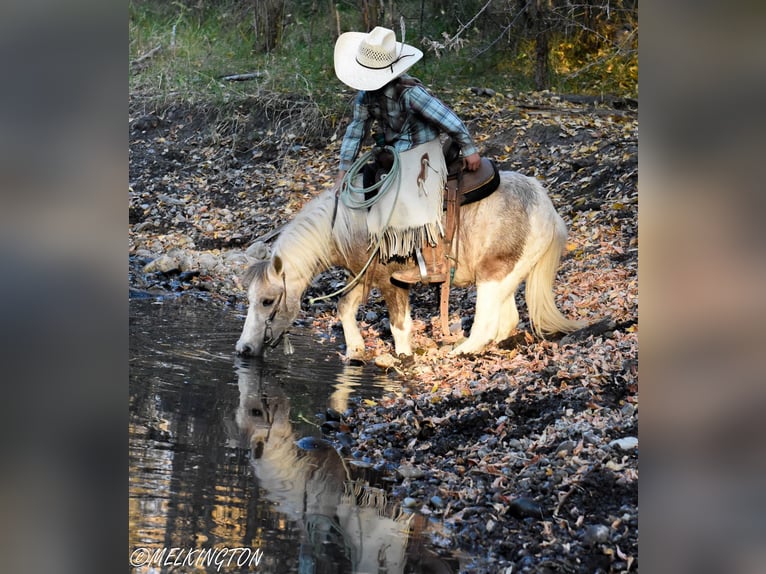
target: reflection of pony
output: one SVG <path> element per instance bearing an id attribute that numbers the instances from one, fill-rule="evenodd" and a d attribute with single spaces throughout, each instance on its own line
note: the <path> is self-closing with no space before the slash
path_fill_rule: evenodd
<path id="1" fill-rule="evenodd" d="M 296 437 L 289 419 L 290 401 L 279 389 L 264 388 L 261 375 L 257 370 L 243 365 L 238 369 L 240 398 L 235 418 L 238 427 L 250 444 L 254 473 L 268 500 L 275 504 L 275 509 L 299 525 L 304 537 L 301 560 L 317 562 L 332 560 L 332 572 L 371 573 L 386 572 L 390 574 L 409 572 L 447 573 L 452 571 L 442 559 L 421 547 L 412 556 L 412 544 L 408 545 L 408 536 L 414 524 L 420 517 L 405 513 L 389 504 L 384 490 L 370 486 L 365 481 L 352 479 L 349 469 L 336 450 L 320 441 L 313 442 L 315 449 L 305 450 L 296 446 Z M 304 555 L 308 549 L 312 556 Z"/>
<path id="2" fill-rule="evenodd" d="M 465 205 L 460 210 L 460 229 L 456 238 L 455 271 L 452 283 L 456 286 L 477 285 L 476 310 L 470 337 L 455 348 L 452 354 L 480 352 L 489 342 L 507 339 L 520 321 L 514 294 L 521 282 L 526 280 L 526 299 L 531 326 L 537 334 L 573 331 L 582 327 L 582 323 L 565 318 L 555 305 L 552 286 L 567 236 L 566 224 L 556 212 L 545 190 L 537 180 L 514 172 L 501 172 L 501 183 L 497 191 L 481 201 Z M 283 230 L 274 245 L 273 252 L 265 259 L 255 262 L 248 274 L 249 309 L 242 333 L 235 347 L 239 354 L 262 356 L 266 346 L 276 343 L 289 328 L 299 312 L 302 295 L 316 274 L 333 266 L 343 267 L 357 274 L 371 254 L 364 210 L 347 209 L 341 202 L 336 207 L 332 192 L 325 192 L 307 204 Z M 339 300 L 338 307 L 349 358 L 364 356 L 364 341 L 356 321 L 356 314 L 365 291 L 365 284 L 379 287 L 386 302 L 396 354 L 411 354 L 410 336 L 412 325 L 407 289 L 391 282 L 391 274 L 403 265 L 393 260 L 370 266 L 364 279 Z"/>

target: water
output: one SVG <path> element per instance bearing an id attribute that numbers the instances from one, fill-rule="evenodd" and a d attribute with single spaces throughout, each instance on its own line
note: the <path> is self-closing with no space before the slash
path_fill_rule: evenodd
<path id="1" fill-rule="evenodd" d="M 338 343 L 322 344 L 320 336 L 298 329 L 291 338 L 296 352 L 289 356 L 273 351 L 263 360 L 239 360 L 232 352 L 244 319 L 234 310 L 187 298 L 130 299 L 129 538 L 132 572 L 314 572 L 451 572 L 455 568 L 428 548 L 422 537 L 407 536 L 406 532 L 426 529 L 425 519 L 396 507 L 387 500 L 385 485 L 370 469 L 359 468 L 322 439 L 315 413 L 326 413 L 328 406 L 343 413 L 352 397 L 374 398 L 399 386 L 373 366 L 343 366 L 337 355 Z"/>

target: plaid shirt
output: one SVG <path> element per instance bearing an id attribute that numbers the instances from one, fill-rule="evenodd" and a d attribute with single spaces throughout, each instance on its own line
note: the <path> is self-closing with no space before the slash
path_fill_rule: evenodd
<path id="1" fill-rule="evenodd" d="M 397 90 L 397 82 L 391 82 L 379 90 L 370 92 L 360 90 L 354 104 L 354 116 L 346 131 L 340 152 L 340 169 L 347 171 L 352 165 L 358 155 L 364 140 L 369 133 L 375 119 L 386 143 L 399 151 L 405 151 L 434 139 L 442 132 L 450 135 L 460 146 L 465 157 L 478 151 L 466 127 L 455 113 L 413 79 L 405 75 L 401 77 L 409 84 L 402 90 Z M 401 94 L 397 100 L 397 91 Z"/>

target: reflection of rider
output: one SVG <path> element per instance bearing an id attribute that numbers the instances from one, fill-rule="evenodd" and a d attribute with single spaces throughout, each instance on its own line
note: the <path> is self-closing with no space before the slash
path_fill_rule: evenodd
<path id="1" fill-rule="evenodd" d="M 459 117 L 440 100 L 428 92 L 418 80 L 404 73 L 422 57 L 423 53 L 415 47 L 397 42 L 393 31 L 377 26 L 369 34 L 350 32 L 341 35 L 336 42 L 334 60 L 336 74 L 340 80 L 349 86 L 360 91 L 355 99 L 353 120 L 348 127 L 341 147 L 339 172 L 336 179 L 335 190 L 339 192 L 344 177 L 358 155 L 363 142 L 375 120 L 381 132 L 376 138 L 378 146 L 391 146 L 398 152 L 422 148 L 439 138 L 440 133 L 449 134 L 462 150 L 466 168 L 472 171 L 478 169 L 480 162 L 478 151 L 467 129 Z M 415 249 L 416 257 L 424 261 L 426 267 L 413 267 L 394 273 L 393 278 L 404 283 L 437 283 L 446 281 L 447 265 L 441 240 L 441 188 L 438 197 L 424 208 L 424 231 L 395 238 L 399 242 L 405 242 Z M 446 168 L 442 159 L 424 155 L 430 167 L 438 169 L 442 180 L 446 180 Z M 418 196 L 409 195 L 406 199 L 408 211 L 419 209 L 413 202 L 419 201 Z"/>
<path id="2" fill-rule="evenodd" d="M 379 572 L 381 568 L 392 574 L 407 572 L 427 572 L 448 573 L 454 571 L 447 563 L 422 545 L 421 540 L 409 540 L 408 534 L 412 528 L 419 530 L 424 526 L 414 515 L 396 514 L 387 502 L 385 492 L 351 476 L 352 471 L 336 450 L 321 440 L 298 442 L 312 448 L 300 449 L 290 418 L 290 399 L 279 386 L 265 383 L 263 370 L 241 362 L 237 370 L 240 398 L 235 419 L 240 432 L 251 448 L 251 461 L 258 483 L 277 510 L 296 522 L 301 528 L 302 541 L 299 556 L 302 571 L 317 571 L 352 572 Z"/>

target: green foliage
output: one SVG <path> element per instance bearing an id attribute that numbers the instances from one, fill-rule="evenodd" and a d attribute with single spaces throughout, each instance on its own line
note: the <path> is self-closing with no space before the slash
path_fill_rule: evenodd
<path id="1" fill-rule="evenodd" d="M 267 53 L 258 50 L 252 1 L 220 0 L 216 2 L 132 0 L 129 6 L 130 58 L 130 90 L 134 102 L 143 100 L 148 107 L 179 101 L 191 103 L 220 104 L 255 98 L 277 99 L 289 94 L 291 102 L 302 101 L 315 108 L 322 118 L 337 118 L 347 112 L 352 92 L 339 82 L 333 72 L 333 51 L 337 23 L 329 1 L 287 0 L 279 46 Z M 394 15 L 386 12 L 393 4 L 386 2 L 379 24 L 395 27 L 399 36 L 399 15 L 405 16 L 408 42 L 420 46 L 427 55 L 411 72 L 440 93 L 479 86 L 505 93 L 533 90 L 535 39 L 518 28 L 525 22 L 519 16 L 518 3 L 509 0 L 480 15 L 468 28 L 460 28 L 480 11 L 485 2 L 450 3 L 445 0 L 396 2 Z M 611 40 L 613 29 L 627 18 L 570 28 L 556 26 L 550 40 L 550 84 L 557 92 L 637 96 L 637 31 L 616 42 Z M 335 4 L 342 31 L 363 29 L 360 4 L 344 0 Z M 221 79 L 225 75 L 258 72 L 259 78 L 246 82 L 228 82 Z M 162 47 L 150 57 L 140 59 L 158 46 Z"/>

